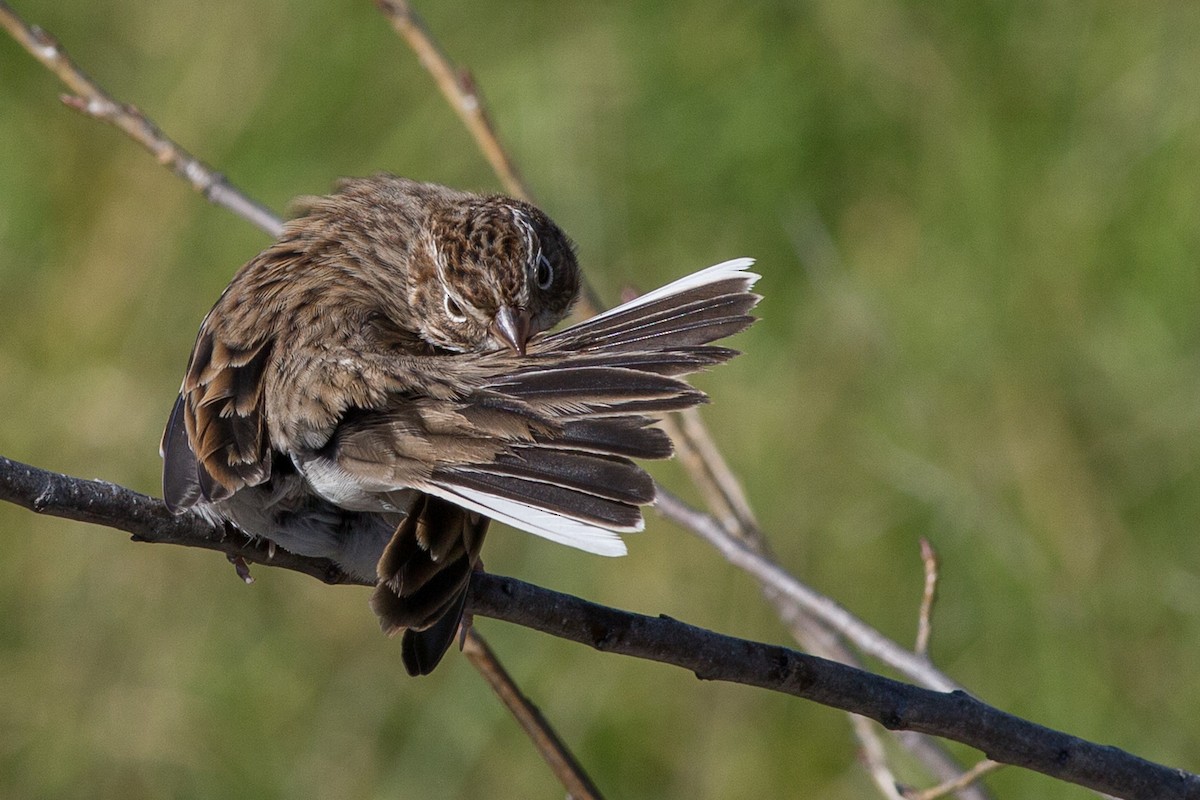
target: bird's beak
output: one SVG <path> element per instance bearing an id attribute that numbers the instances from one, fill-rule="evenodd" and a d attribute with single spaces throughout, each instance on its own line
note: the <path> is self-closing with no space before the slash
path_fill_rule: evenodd
<path id="1" fill-rule="evenodd" d="M 515 309 L 510 306 L 501 306 L 497 312 L 492 323 L 493 332 L 519 355 L 525 355 L 527 342 L 530 337 L 531 319 L 530 313 L 523 309 Z"/>

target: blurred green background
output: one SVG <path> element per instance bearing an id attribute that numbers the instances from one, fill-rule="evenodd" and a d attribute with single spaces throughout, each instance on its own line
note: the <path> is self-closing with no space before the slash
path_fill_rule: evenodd
<path id="1" fill-rule="evenodd" d="M 932 653 L 950 675 L 999 708 L 1175 766 L 1200 770 L 1200 538 L 1200 276 L 1200 5 L 1191 3 L 827 2 L 654 4 L 426 2 L 419 7 L 452 56 L 475 69 L 501 131 L 544 206 L 575 238 L 592 281 L 610 302 L 629 283 L 645 288 L 733 255 L 760 259 L 763 320 L 737 342 L 746 355 L 699 381 L 715 401 L 705 412 L 785 565 L 900 642 L 911 642 L 921 587 L 918 537 L 929 536 L 944 558 Z M 126 798 L 561 797 L 561 790 L 471 668 L 455 654 L 430 679 L 408 680 L 366 606 L 367 593 L 261 568 L 248 589 L 215 554 L 130 544 L 121 533 L 0 508 L 0 796 Z M 124 137 L 59 105 L 59 83 L 7 38 L 0 42 L 0 454 L 49 468 L 158 493 L 158 438 L 200 320 L 235 269 L 267 242 L 256 229 L 205 202 Z M 498 184 L 412 55 L 368 2 L 15 0 L 18 11 L 55 33 L 88 72 L 250 193 L 280 211 L 295 194 L 324 192 L 337 176 L 386 171 L 488 191 Z M 822 707 L 589 650 L 485 619 L 480 628 L 611 797 L 873 797 L 844 717 Z M 600 560 L 502 529 L 485 550 L 489 569 L 610 604 L 769 641 L 789 641 L 753 583 L 688 534 L 654 518 L 623 560 Z M 1011 768 L 988 780 L 998 797 L 1089 798 L 1089 793 Z M 677 466 L 656 472 L 686 494 Z"/>

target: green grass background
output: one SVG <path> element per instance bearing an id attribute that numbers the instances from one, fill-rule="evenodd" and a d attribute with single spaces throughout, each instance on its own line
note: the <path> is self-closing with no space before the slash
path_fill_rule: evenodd
<path id="1" fill-rule="evenodd" d="M 912 641 L 921 584 L 918 537 L 930 537 L 944 560 L 932 651 L 940 667 L 987 701 L 1022 716 L 1171 765 L 1200 770 L 1200 322 L 1200 5 L 1191 3 L 1045 2 L 500 3 L 452 1 L 419 5 L 449 52 L 475 70 L 506 141 L 546 208 L 577 240 L 585 269 L 606 299 L 739 254 L 759 258 L 762 321 L 736 342 L 746 355 L 698 381 L 714 398 L 705 413 L 785 565 L 892 637 Z M 216 554 L 130 544 L 122 534 L 2 507 L 0 522 L 0 796 L 16 798 L 469 798 L 562 796 L 547 770 L 465 661 L 455 655 L 429 680 L 408 680 L 366 606 L 367 593 L 261 568 L 249 589 Z M 0 39 L 0 454 L 53 469 L 158 493 L 157 441 L 200 320 L 235 269 L 266 243 L 258 230 L 205 202 L 120 134 L 61 107 L 58 82 L 8 39 Z M 412 55 L 368 2 L 14 0 L 19 11 L 54 32 L 92 75 L 250 193 L 280 211 L 294 195 L 325 191 L 336 177 L 382 170 L 486 191 L 498 185 Z M 874 797 L 842 715 L 796 699 L 698 681 L 683 671 L 609 656 L 485 619 L 479 626 L 610 797 Z M 788 638 L 752 583 L 687 533 L 653 518 L 623 560 L 602 560 L 499 529 L 485 551 L 489 569 L 618 606 L 777 643 Z M 988 779 L 998 797 L 1089 798 L 1088 793 L 1015 769 Z M 683 491 L 677 466 L 656 473 Z"/>

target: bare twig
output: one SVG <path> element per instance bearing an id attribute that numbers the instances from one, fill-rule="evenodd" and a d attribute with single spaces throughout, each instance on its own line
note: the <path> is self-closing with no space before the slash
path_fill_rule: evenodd
<path id="1" fill-rule="evenodd" d="M 601 800 L 601 795 L 583 768 L 576 760 L 538 709 L 519 689 L 486 642 L 473 627 L 467 627 L 462 652 L 487 682 L 525 732 L 573 800 Z"/>
<path id="2" fill-rule="evenodd" d="M 657 661 L 686 669 L 701 679 L 727 681 L 796 696 L 873 719 L 889 729 L 910 730 L 957 741 L 985 752 L 991 760 L 1019 766 L 1129 800 L 1200 800 L 1200 775 L 1155 764 L 1111 746 L 1103 746 L 1026 721 L 987 705 L 962 691 L 940 692 L 895 681 L 836 662 L 778 647 L 722 635 L 663 616 L 652 617 L 609 608 L 506 577 L 475 573 L 466 606 L 469 613 L 506 621 L 608 652 Z M 326 560 L 301 558 L 279 550 L 269 562 L 262 551 L 246 547 L 243 536 L 227 536 L 197 515 L 173 516 L 160 501 L 112 484 L 59 475 L 0 457 L 0 499 L 46 514 L 93 522 L 133 533 L 136 540 L 202 547 L 305 573 L 330 583 L 362 583 L 348 578 Z"/>
<path id="3" fill-rule="evenodd" d="M 698 454 L 700 466 L 709 477 L 723 504 L 728 507 L 733 523 L 729 528 L 765 552 L 769 549 L 740 482 L 722 455 L 700 413 L 699 409 L 691 408 L 680 413 L 681 431 L 690 448 Z"/>
<path id="4" fill-rule="evenodd" d="M 904 800 L 936 800 L 972 784 L 987 774 L 1005 765 L 987 758 L 979 762 L 959 776 L 952 780 L 925 790 L 908 790 L 903 793 Z"/>
<path id="5" fill-rule="evenodd" d="M 0 0 L 0 25 L 22 46 L 65 84 L 72 93 L 62 95 L 61 100 L 69 108 L 112 125 L 148 150 L 158 162 L 186 180 L 193 188 L 211 202 L 227 209 L 249 221 L 272 236 L 279 236 L 283 225 L 272 212 L 235 189 L 223 176 L 202 162 L 169 138 L 153 122 L 134 106 L 118 102 L 78 67 L 58 42 L 44 30 L 21 19 L 8 4 Z"/>
<path id="6" fill-rule="evenodd" d="M 928 659 L 928 651 L 932 628 L 932 611 L 935 600 L 939 573 L 939 561 L 936 551 L 928 540 L 922 537 L 920 541 L 921 554 L 925 577 L 922 597 L 918 617 L 918 628 L 914 651 L 918 655 Z"/>
<path id="7" fill-rule="evenodd" d="M 468 69 L 455 66 L 449 57 L 430 33 L 424 22 L 406 0 L 375 0 L 377 6 L 397 32 L 417 55 L 423 67 L 430 73 L 442 94 L 473 137 L 507 192 L 513 196 L 533 202 L 533 197 L 516 166 L 499 140 L 481 95 Z"/>

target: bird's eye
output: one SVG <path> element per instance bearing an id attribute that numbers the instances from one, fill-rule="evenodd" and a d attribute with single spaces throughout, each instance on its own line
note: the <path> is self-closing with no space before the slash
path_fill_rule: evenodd
<path id="1" fill-rule="evenodd" d="M 539 253 L 535 278 L 537 284 L 540 289 L 545 290 L 549 289 L 552 283 L 554 275 L 553 267 L 543 254 Z"/>
<path id="2" fill-rule="evenodd" d="M 466 321 L 466 315 L 457 301 L 447 292 L 444 295 L 444 309 L 448 317 L 455 323 L 462 323 Z"/>

